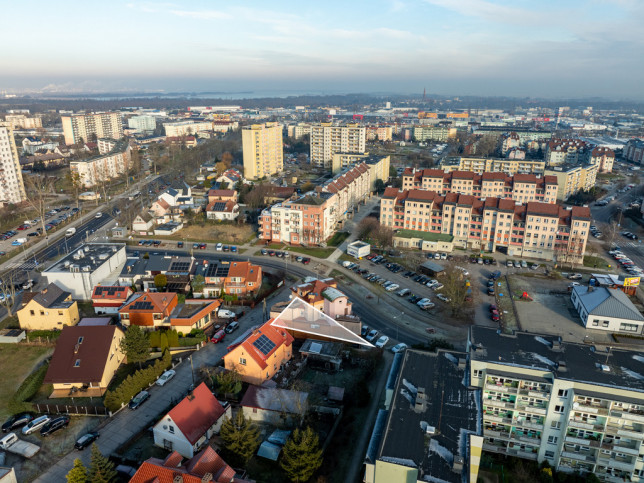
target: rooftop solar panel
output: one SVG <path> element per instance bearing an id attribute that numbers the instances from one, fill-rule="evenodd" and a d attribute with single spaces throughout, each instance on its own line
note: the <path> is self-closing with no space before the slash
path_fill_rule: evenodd
<path id="1" fill-rule="evenodd" d="M 134 310 L 151 310 L 153 307 L 152 303 L 148 301 L 137 301 L 130 307 Z"/>
<path id="2" fill-rule="evenodd" d="M 262 334 L 258 339 L 253 342 L 253 345 L 261 352 L 266 356 L 270 353 L 270 351 L 277 345 L 266 336 Z"/>
<path id="3" fill-rule="evenodd" d="M 215 203 L 213 207 L 213 211 L 222 211 L 225 209 L 226 203 L 227 202 L 215 202 Z"/>

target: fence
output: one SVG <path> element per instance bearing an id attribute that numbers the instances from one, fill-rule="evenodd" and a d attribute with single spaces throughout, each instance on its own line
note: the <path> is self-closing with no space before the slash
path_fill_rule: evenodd
<path id="1" fill-rule="evenodd" d="M 47 404 L 33 403 L 32 406 L 35 412 L 39 413 L 60 414 L 91 416 L 101 416 L 105 417 L 109 416 L 109 411 L 103 406 L 87 406 L 55 404 Z"/>

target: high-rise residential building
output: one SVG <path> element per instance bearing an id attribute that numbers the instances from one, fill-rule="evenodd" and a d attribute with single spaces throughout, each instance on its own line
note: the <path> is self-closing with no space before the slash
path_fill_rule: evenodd
<path id="1" fill-rule="evenodd" d="M 283 168 L 283 146 L 282 125 L 278 123 L 269 122 L 264 124 L 255 124 L 242 128 L 242 135 L 244 176 L 246 179 L 257 179 L 273 175 L 281 172 Z"/>
<path id="2" fill-rule="evenodd" d="M 17 114 L 13 115 L 7 115 L 5 118 L 6 121 L 11 123 L 14 128 L 19 129 L 36 129 L 42 127 L 42 122 L 41 118 L 37 117 L 28 117 L 23 114 Z"/>
<path id="3" fill-rule="evenodd" d="M 70 162 L 70 169 L 73 174 L 78 174 L 80 182 L 83 186 L 88 188 L 126 173 L 131 164 L 130 146 L 126 139 L 114 144 L 112 148 L 108 153 L 81 160 Z"/>
<path id="4" fill-rule="evenodd" d="M 146 115 L 140 115 L 138 116 L 134 116 L 128 119 L 128 128 L 134 129 L 138 132 L 142 133 L 146 133 L 153 132 L 156 128 L 156 120 L 154 116 Z"/>
<path id="5" fill-rule="evenodd" d="M 99 113 L 77 114 L 65 115 L 61 116 L 65 141 L 67 145 L 75 144 L 82 141 L 87 142 L 93 134 L 98 138 L 105 138 L 120 139 L 123 135 L 123 128 L 121 120 L 121 115 L 117 112 L 97 112 Z"/>
<path id="6" fill-rule="evenodd" d="M 482 390 L 482 407 L 483 451 L 513 456 L 542 463 L 547 461 L 552 468 L 562 472 L 592 474 L 606 482 L 642 481 L 644 466 L 641 456 L 644 445 L 644 352 L 562 341 L 560 337 L 543 336 L 533 333 L 500 334 L 495 328 L 471 327 L 468 343 L 470 350 L 470 386 Z"/>
<path id="7" fill-rule="evenodd" d="M 341 125 L 335 125 L 330 122 L 323 122 L 311 126 L 310 145 L 310 160 L 313 165 L 320 167 L 331 169 L 333 157 L 334 153 L 364 153 L 366 144 L 366 128 L 356 123 L 352 123 Z"/>
<path id="8" fill-rule="evenodd" d="M 10 203 L 19 203 L 25 200 L 26 196 L 18 154 L 14 139 L 12 123 L 8 122 L 0 122 L 0 201 Z"/>

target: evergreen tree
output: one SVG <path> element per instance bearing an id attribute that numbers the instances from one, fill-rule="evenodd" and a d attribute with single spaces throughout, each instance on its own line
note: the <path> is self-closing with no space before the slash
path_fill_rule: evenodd
<path id="1" fill-rule="evenodd" d="M 88 481 L 95 483 L 112 483 L 116 480 L 117 474 L 113 463 L 101 453 L 96 443 L 93 443 L 91 449 L 91 462 L 88 474 Z"/>
<path id="2" fill-rule="evenodd" d="M 283 453 L 280 465 L 293 482 L 307 482 L 322 464 L 322 450 L 319 446 L 319 439 L 316 433 L 308 426 L 303 432 L 299 428 L 294 430 L 292 437 L 287 442 L 283 449 Z"/>
<path id="3" fill-rule="evenodd" d="M 71 470 L 67 473 L 66 477 L 67 483 L 87 483 L 87 470 L 80 459 L 74 459 L 74 464 Z"/>
<path id="4" fill-rule="evenodd" d="M 120 347 L 127 357 L 128 363 L 138 363 L 140 368 L 142 363 L 148 359 L 150 342 L 144 331 L 137 325 L 131 325 L 126 331 L 124 336 L 120 343 Z"/>
<path id="5" fill-rule="evenodd" d="M 227 453 L 235 465 L 244 466 L 256 451 L 260 444 L 260 433 L 258 428 L 251 420 L 244 417 L 243 413 L 240 409 L 233 418 L 225 418 L 220 431 L 220 435 Z"/>

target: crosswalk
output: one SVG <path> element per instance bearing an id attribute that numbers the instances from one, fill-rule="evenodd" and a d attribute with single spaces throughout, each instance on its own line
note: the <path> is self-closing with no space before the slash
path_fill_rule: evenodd
<path id="1" fill-rule="evenodd" d="M 6 267 L 9 269 L 14 269 L 18 268 L 24 270 L 32 270 L 38 266 L 37 262 L 31 260 L 29 261 L 13 261 L 8 263 Z"/>

